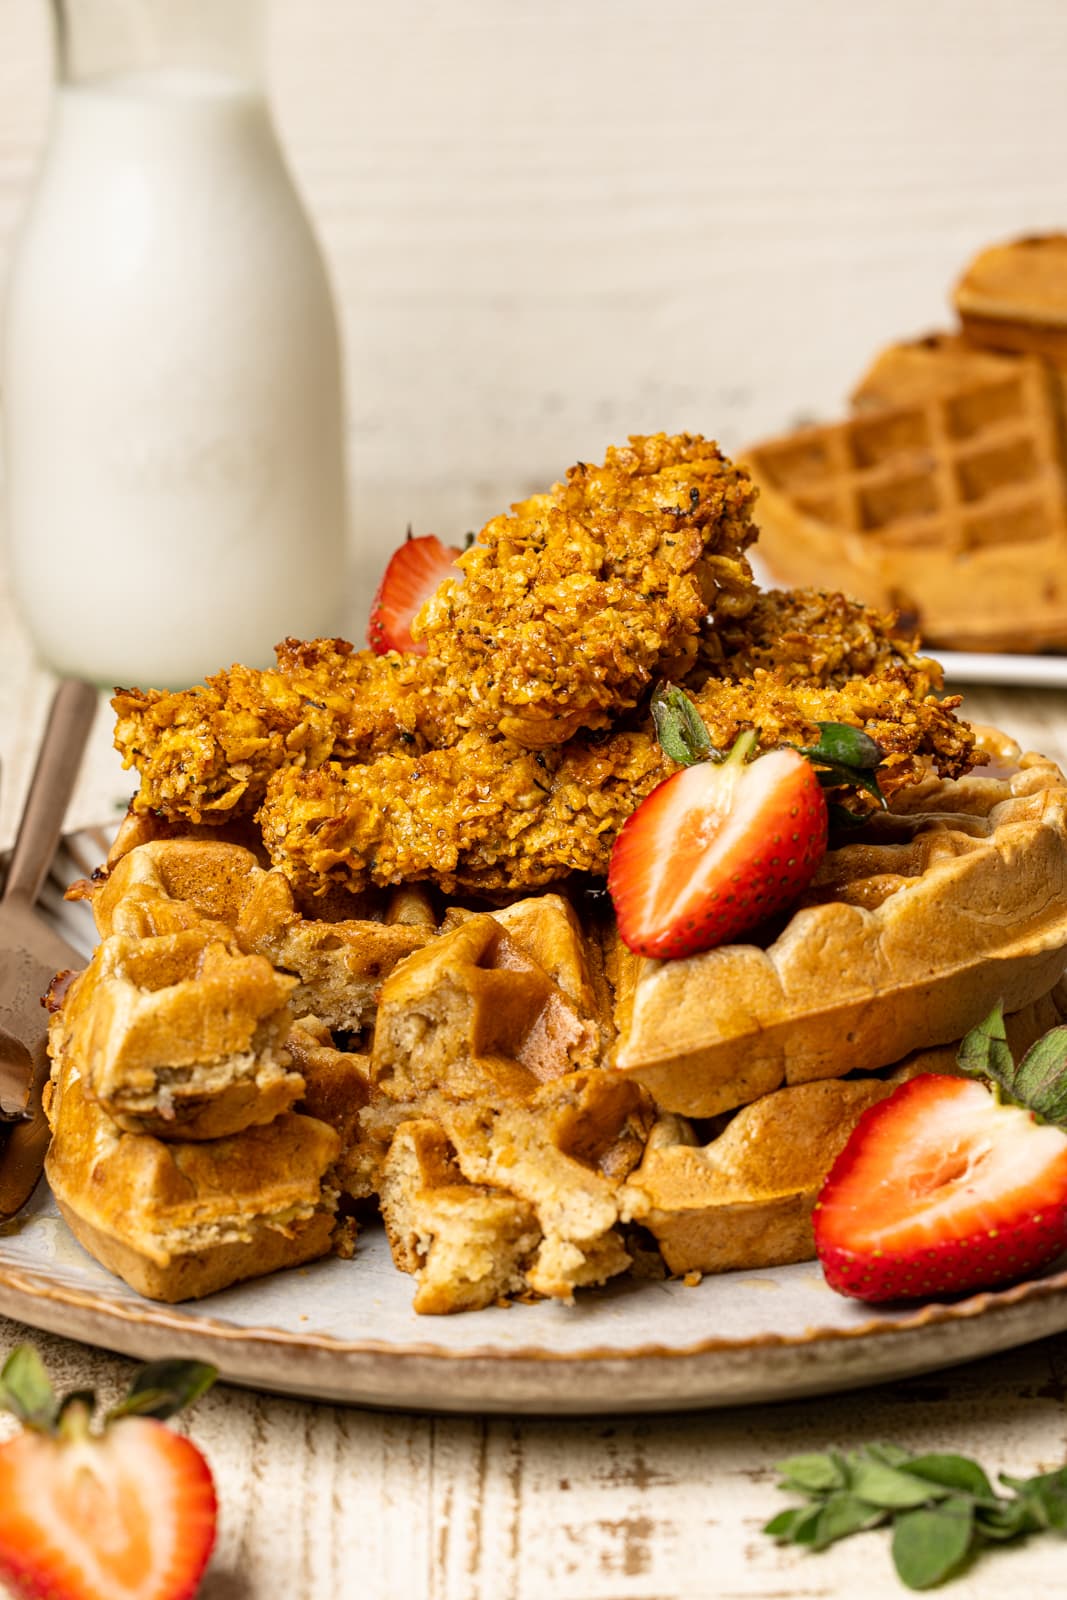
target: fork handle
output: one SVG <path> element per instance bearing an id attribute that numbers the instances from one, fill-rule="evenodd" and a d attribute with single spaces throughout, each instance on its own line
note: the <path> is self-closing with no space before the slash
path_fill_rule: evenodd
<path id="1" fill-rule="evenodd" d="M 34 904 L 57 847 L 67 809 L 97 706 L 97 692 L 91 685 L 78 679 L 61 680 L 53 697 L 44 734 L 21 817 L 4 891 L 4 900 L 19 900 Z"/>

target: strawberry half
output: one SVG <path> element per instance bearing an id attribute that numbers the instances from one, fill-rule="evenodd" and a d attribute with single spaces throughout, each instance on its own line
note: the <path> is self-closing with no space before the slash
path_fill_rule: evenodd
<path id="1" fill-rule="evenodd" d="M 0 1446 L 0 1580 L 21 1600 L 186 1600 L 195 1593 L 215 1542 L 216 1498 L 210 1468 L 195 1445 L 157 1420 L 203 1391 L 214 1377 L 214 1370 L 195 1363 L 161 1362 L 141 1370 L 127 1399 L 110 1414 L 103 1433 L 90 1433 L 92 1395 L 77 1394 L 58 1404 L 34 1351 L 21 1346 L 4 1365 L 3 1399 L 25 1424 L 25 1430 Z"/>
<path id="2" fill-rule="evenodd" d="M 418 612 L 445 579 L 463 575 L 454 563 L 462 552 L 456 547 L 446 546 L 433 534 L 413 538 L 409 532 L 407 539 L 391 557 L 372 604 L 367 638 L 369 646 L 375 653 L 384 654 L 391 650 L 426 655 L 426 644 L 413 639 L 410 625 Z"/>
<path id="3" fill-rule="evenodd" d="M 626 821 L 613 846 L 607 881 L 622 941 L 636 954 L 663 959 L 683 957 L 736 939 L 791 903 L 810 882 L 827 848 L 828 805 L 810 761 L 793 748 L 781 748 L 745 762 L 756 735 L 743 735 L 725 762 L 702 761 L 677 773 L 658 786 Z"/>
<path id="4" fill-rule="evenodd" d="M 1067 1248 L 1067 1136 L 1057 1127 L 1039 1123 L 1027 1108 L 998 1102 L 983 1083 L 942 1075 L 922 1075 L 909 1081 L 863 1115 L 827 1178 L 813 1213 L 816 1247 L 828 1284 L 842 1294 L 873 1302 L 960 1293 L 1016 1280 L 1048 1264 Z"/>

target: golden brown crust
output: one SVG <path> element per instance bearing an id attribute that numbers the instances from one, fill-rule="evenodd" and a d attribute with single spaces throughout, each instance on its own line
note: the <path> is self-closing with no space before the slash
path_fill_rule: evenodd
<path id="1" fill-rule="evenodd" d="M 60 1050 L 49 1111 L 53 1137 L 45 1169 L 58 1205 L 78 1238 L 102 1263 L 148 1297 L 172 1301 L 203 1296 L 238 1280 L 308 1260 L 327 1251 L 333 1223 L 334 1196 L 325 1179 L 341 1147 L 337 1134 L 321 1122 L 290 1112 L 228 1138 L 196 1143 L 169 1142 L 122 1131 L 87 1094 L 79 1069 Z"/>
<path id="2" fill-rule="evenodd" d="M 569 470 L 566 482 L 492 520 L 458 562 L 463 579 L 445 581 L 420 614 L 413 628 L 449 681 L 462 685 L 467 704 L 458 716 L 459 724 L 491 729 L 535 750 L 564 742 L 582 728 L 597 728 L 636 705 L 656 672 L 683 677 L 694 659 L 701 623 L 710 610 L 728 611 L 751 601 L 751 577 L 743 552 L 754 538 L 751 486 L 714 445 L 695 435 L 633 437 L 627 446 L 609 450 L 602 468 L 581 464 Z"/>
<path id="3" fill-rule="evenodd" d="M 917 1049 L 957 1038 L 981 1019 L 998 993 L 1015 1010 L 1049 990 L 1063 971 L 1067 938 L 1067 783 L 1052 762 L 1016 753 L 1017 767 L 946 784 L 933 779 L 898 799 L 898 815 L 872 823 L 868 834 L 828 853 L 802 905 L 765 945 L 727 945 L 675 963 L 646 961 L 619 950 L 617 1068 L 645 1085 L 662 1108 L 697 1117 L 716 1115 L 787 1084 L 881 1068 Z"/>
<path id="4" fill-rule="evenodd" d="M 701 1146 L 681 1118 L 666 1115 L 653 1130 L 641 1164 L 629 1181 L 649 1202 L 642 1222 L 657 1239 L 669 1268 L 676 1273 L 752 1270 L 811 1259 L 815 1253 L 810 1215 L 825 1178 L 863 1112 L 909 1078 L 925 1072 L 953 1073 L 958 1044 L 917 1051 L 884 1075 L 819 1081 L 778 1089 L 742 1108 L 708 1144 Z M 1061 987 L 1006 1019 L 1010 1046 L 1017 1058 L 1048 1029 L 1061 1024 L 1067 1005 L 1067 992 Z"/>

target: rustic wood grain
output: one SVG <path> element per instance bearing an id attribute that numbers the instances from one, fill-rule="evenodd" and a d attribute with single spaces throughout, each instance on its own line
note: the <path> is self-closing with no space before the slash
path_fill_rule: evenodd
<path id="1" fill-rule="evenodd" d="M 260 1396 L 219 1385 L 182 1424 L 206 1451 L 216 1476 L 221 1504 L 220 1540 L 201 1593 L 208 1600 L 490 1600 L 807 1600 L 811 1597 L 899 1597 L 884 1533 L 849 1541 L 817 1557 L 779 1549 L 759 1532 L 763 1522 L 786 1503 L 775 1488 L 774 1462 L 799 1451 L 891 1438 L 916 1451 L 964 1448 L 996 1469 L 1024 1475 L 1063 1463 L 1067 1385 L 1067 1338 L 1059 1337 L 978 1364 L 856 1394 L 705 1415 L 576 1420 L 457 1419 L 354 1411 Z M 1062 1595 L 1062 1552 L 1056 1540 L 989 1554 L 950 1591 L 961 1600 L 1017 1593 L 1045 1600 Z M 0 1351 L 32 1337 L 58 1383 L 94 1387 L 109 1401 L 122 1392 L 133 1364 L 0 1319 Z"/>

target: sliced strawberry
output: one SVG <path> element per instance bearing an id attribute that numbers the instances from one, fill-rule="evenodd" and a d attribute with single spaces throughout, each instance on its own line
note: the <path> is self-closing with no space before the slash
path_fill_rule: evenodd
<path id="1" fill-rule="evenodd" d="M 658 786 L 627 820 L 614 843 L 607 880 L 622 940 L 636 954 L 664 959 L 681 957 L 734 940 L 791 903 L 811 880 L 827 846 L 827 805 L 814 769 L 798 751 L 782 747 L 746 764 L 744 754 L 752 736 L 744 736 L 725 762 L 704 761 L 680 771 Z"/>
<path id="2" fill-rule="evenodd" d="M 1067 1248 L 1067 1136 L 1057 1127 L 1040 1124 L 1026 1108 L 999 1103 L 982 1083 L 948 1076 L 920 1075 L 863 1115 L 830 1173 L 817 1202 L 813 1218 L 817 1251 L 830 1287 L 868 1302 L 959 1293 L 1012 1281 L 1046 1265 Z"/>
<path id="3" fill-rule="evenodd" d="M 372 604 L 368 629 L 368 644 L 375 653 L 384 654 L 392 650 L 425 655 L 426 643 L 414 641 L 411 632 L 411 621 L 445 578 L 463 576 L 454 564 L 461 551 L 455 547 L 445 546 L 434 534 L 412 538 L 409 532 L 407 540 L 393 553 Z"/>
<path id="4" fill-rule="evenodd" d="M 216 1500 L 211 1473 L 196 1446 L 157 1420 L 129 1416 L 113 1423 L 102 1437 L 64 1438 L 26 1431 L 0 1446 L 0 1576 L 15 1595 L 60 1600 L 181 1600 L 194 1594 L 215 1542 Z"/>
<path id="5" fill-rule="evenodd" d="M 94 1394 L 81 1390 L 60 1402 L 34 1349 L 22 1344 L 9 1355 L 0 1374 L 0 1405 L 20 1418 L 24 1431 L 0 1445 L 0 1583 L 21 1600 L 186 1600 L 194 1594 L 215 1542 L 216 1498 L 210 1469 L 195 1444 L 164 1426 L 163 1420 L 200 1397 L 216 1378 L 214 1367 L 176 1359 L 152 1362 L 135 1373 L 126 1397 L 108 1412 L 101 1431 L 92 1431 Z"/>

